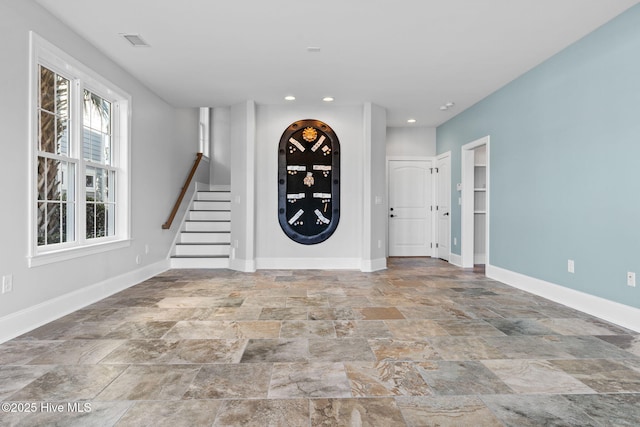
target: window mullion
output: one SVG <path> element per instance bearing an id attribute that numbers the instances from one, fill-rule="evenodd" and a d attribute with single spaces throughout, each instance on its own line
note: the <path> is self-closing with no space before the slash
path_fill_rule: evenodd
<path id="1" fill-rule="evenodd" d="M 75 206 L 76 218 L 76 237 L 79 244 L 82 245 L 86 244 L 86 210 L 85 206 L 86 196 L 86 190 L 84 184 L 84 177 L 86 173 L 86 167 L 83 154 L 83 86 L 80 80 L 75 80 L 75 92 L 73 95 L 73 130 L 74 134 L 73 143 L 73 156 L 77 162 L 75 185 L 76 191 L 76 202 Z"/>

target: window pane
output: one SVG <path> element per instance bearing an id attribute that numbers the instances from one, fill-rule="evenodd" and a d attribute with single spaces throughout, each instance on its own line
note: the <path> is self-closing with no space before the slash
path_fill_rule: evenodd
<path id="1" fill-rule="evenodd" d="M 85 90 L 84 95 L 83 128 L 83 154 L 85 159 L 94 162 L 104 164 L 110 164 L 111 156 L 111 103 L 100 97 L 90 92 Z"/>
<path id="2" fill-rule="evenodd" d="M 87 202 L 86 207 L 86 239 L 96 238 L 95 228 L 96 218 L 95 203 Z"/>
<path id="3" fill-rule="evenodd" d="M 64 118 L 58 118 L 56 122 L 56 128 L 57 144 L 56 148 L 57 150 L 57 154 L 68 156 L 69 154 L 69 140 L 68 123 L 68 119 Z"/>
<path id="4" fill-rule="evenodd" d="M 105 215 L 106 233 L 109 237 L 115 235 L 115 205 L 111 203 L 109 204 L 105 204 Z"/>
<path id="5" fill-rule="evenodd" d="M 46 159 L 46 187 L 45 200 L 54 201 L 61 200 L 61 170 L 60 161 L 52 159 Z"/>
<path id="6" fill-rule="evenodd" d="M 96 215 L 96 237 L 103 237 L 107 235 L 106 230 L 106 223 L 105 204 L 100 203 L 95 205 Z"/>
<path id="7" fill-rule="evenodd" d="M 41 110 L 40 116 L 40 120 L 39 145 L 39 150 L 51 153 L 57 153 L 56 146 L 56 124 L 55 115 Z"/>
<path id="8" fill-rule="evenodd" d="M 45 200 L 45 185 L 46 180 L 45 169 L 45 158 L 42 157 L 38 157 L 38 165 L 37 188 L 37 196 L 38 200 Z"/>
<path id="9" fill-rule="evenodd" d="M 37 244 L 40 246 L 46 244 L 46 203 L 38 203 L 37 222 Z"/>
<path id="10" fill-rule="evenodd" d="M 67 119 L 69 116 L 69 80 L 62 77 L 58 75 L 56 79 L 56 106 L 55 113 L 60 117 Z"/>
<path id="11" fill-rule="evenodd" d="M 40 66 L 40 108 L 54 113 L 55 87 L 55 82 L 56 78 L 54 72 L 44 67 Z"/>
<path id="12" fill-rule="evenodd" d="M 45 223 L 46 221 L 46 234 L 47 244 L 53 244 L 61 242 L 61 225 L 62 219 L 60 205 L 59 203 L 47 203 L 46 216 Z"/>

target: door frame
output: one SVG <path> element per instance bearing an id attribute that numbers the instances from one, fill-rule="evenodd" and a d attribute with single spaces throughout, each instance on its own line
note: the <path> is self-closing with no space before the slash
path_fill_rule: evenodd
<path id="1" fill-rule="evenodd" d="M 490 265 L 490 225 L 490 135 L 483 137 L 466 144 L 461 147 L 461 182 L 462 186 L 461 195 L 461 263 L 463 268 L 473 268 L 474 264 L 474 163 L 474 150 L 479 147 L 485 145 L 486 147 L 486 203 L 485 226 L 486 233 L 485 240 L 485 255 L 486 253 L 485 265 Z"/>
<path id="2" fill-rule="evenodd" d="M 451 258 L 451 213 L 452 209 L 451 202 L 451 151 L 448 151 L 435 157 L 435 164 L 437 168 L 437 161 L 447 158 L 449 159 L 449 177 L 444 177 L 449 180 L 450 189 L 449 193 L 444 196 L 448 200 L 449 213 L 448 220 L 448 231 L 447 231 L 449 240 L 447 260 L 445 261 L 450 262 Z M 434 221 L 434 236 L 436 243 L 440 244 L 441 238 L 439 232 L 438 221 Z M 434 196 L 436 204 L 440 199 L 438 186 L 436 181 L 440 179 L 438 174 L 437 178 L 434 182 Z M 438 248 L 434 248 L 436 256 L 437 258 L 439 254 Z"/>

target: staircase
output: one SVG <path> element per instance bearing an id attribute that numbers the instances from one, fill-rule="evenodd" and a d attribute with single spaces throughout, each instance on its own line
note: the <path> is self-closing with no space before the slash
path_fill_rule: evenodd
<path id="1" fill-rule="evenodd" d="M 171 260 L 171 268 L 229 268 L 231 204 L 230 192 L 228 188 L 222 187 L 224 189 L 212 191 L 197 191 L 180 234 L 172 251 Z"/>

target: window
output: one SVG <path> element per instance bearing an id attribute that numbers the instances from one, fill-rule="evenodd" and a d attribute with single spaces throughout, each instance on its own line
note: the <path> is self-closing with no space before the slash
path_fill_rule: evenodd
<path id="1" fill-rule="evenodd" d="M 31 170 L 33 199 L 30 262 L 31 266 L 124 246 L 129 238 L 128 136 L 129 96 L 49 43 L 32 33 L 31 41 L 32 55 L 32 117 L 31 132 L 33 166 Z"/>

